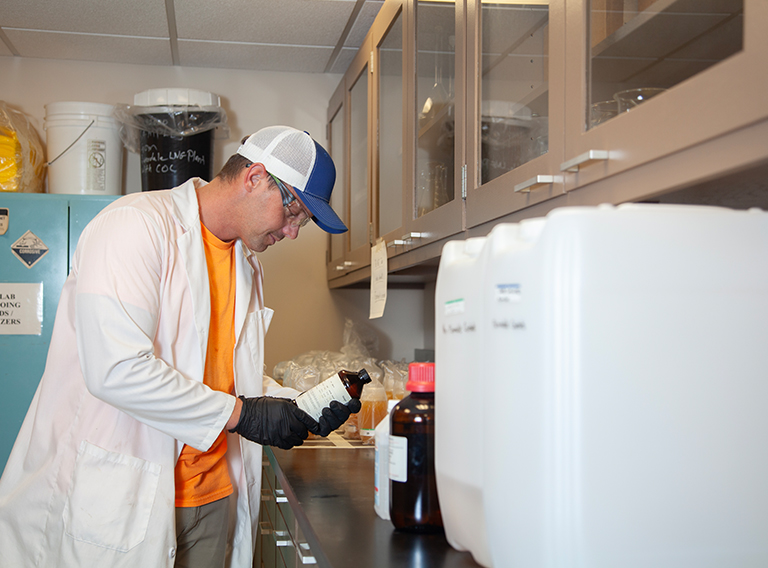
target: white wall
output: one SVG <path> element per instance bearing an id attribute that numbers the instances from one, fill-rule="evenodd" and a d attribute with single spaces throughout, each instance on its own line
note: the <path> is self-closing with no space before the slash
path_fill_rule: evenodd
<path id="1" fill-rule="evenodd" d="M 337 75 L 264 72 L 157 66 L 147 66 L 0 57 L 0 99 L 31 116 L 43 142 L 44 105 L 51 102 L 70 101 L 132 104 L 134 94 L 150 88 L 175 87 L 196 88 L 218 94 L 227 113 L 231 134 L 229 140 L 218 140 L 215 145 L 214 172 L 235 152 L 242 137 L 268 125 L 283 124 L 306 130 L 322 144 L 326 145 L 325 126 L 327 103 L 341 77 Z M 283 242 L 259 255 L 265 271 L 265 303 L 276 311 L 267 339 L 266 362 L 268 373 L 280 361 L 313 349 L 339 350 L 346 316 L 372 325 L 379 336 L 382 350 L 377 357 L 413 360 L 413 348 L 421 348 L 433 341 L 425 338 L 424 292 L 420 290 L 391 290 L 384 318 L 368 321 L 368 292 L 363 290 L 328 290 L 324 263 L 328 236 L 313 224 L 309 224 L 295 242 Z M 124 178 L 126 192 L 139 191 L 141 186 L 138 155 L 128 154 Z"/>

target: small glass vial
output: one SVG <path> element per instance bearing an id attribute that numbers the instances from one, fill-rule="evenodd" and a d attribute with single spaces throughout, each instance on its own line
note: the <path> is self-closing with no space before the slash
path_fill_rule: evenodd
<path id="1" fill-rule="evenodd" d="M 425 533 L 444 531 L 437 493 L 434 458 L 434 363 L 410 363 L 409 368 L 409 378 L 406 388 L 411 394 L 395 405 L 390 417 L 389 460 L 390 488 L 390 519 L 397 530 Z"/>
<path id="2" fill-rule="evenodd" d="M 364 368 L 357 372 L 342 370 L 336 375 L 331 377 L 312 388 L 298 395 L 294 401 L 297 406 L 312 416 L 315 420 L 319 420 L 322 415 L 322 410 L 335 400 L 343 404 L 347 404 L 354 398 L 359 399 L 362 394 L 363 386 L 372 380 Z"/>

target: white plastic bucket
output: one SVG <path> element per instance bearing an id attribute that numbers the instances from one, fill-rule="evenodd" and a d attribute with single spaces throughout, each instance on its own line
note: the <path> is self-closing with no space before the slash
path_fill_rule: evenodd
<path id="1" fill-rule="evenodd" d="M 117 195 L 122 193 L 123 146 L 119 133 L 118 123 L 112 116 L 114 106 L 107 104 L 80 102 L 58 102 L 45 105 L 46 112 L 44 125 L 47 135 L 48 175 L 48 193 L 64 194 Z"/>

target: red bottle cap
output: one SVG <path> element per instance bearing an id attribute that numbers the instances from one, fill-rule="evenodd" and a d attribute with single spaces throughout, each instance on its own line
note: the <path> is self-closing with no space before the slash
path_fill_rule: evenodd
<path id="1" fill-rule="evenodd" d="M 413 392 L 434 392 L 435 370 L 435 363 L 414 362 L 409 365 L 409 377 L 406 386 L 406 390 Z"/>

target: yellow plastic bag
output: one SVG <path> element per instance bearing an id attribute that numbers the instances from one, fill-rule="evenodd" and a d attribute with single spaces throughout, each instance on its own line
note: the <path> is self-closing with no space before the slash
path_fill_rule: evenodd
<path id="1" fill-rule="evenodd" d="M 0 101 L 0 192 L 14 192 L 37 193 L 43 192 L 45 172 L 45 158 L 42 144 L 38 135 L 27 116 L 23 113 L 9 107 L 4 101 Z"/>

